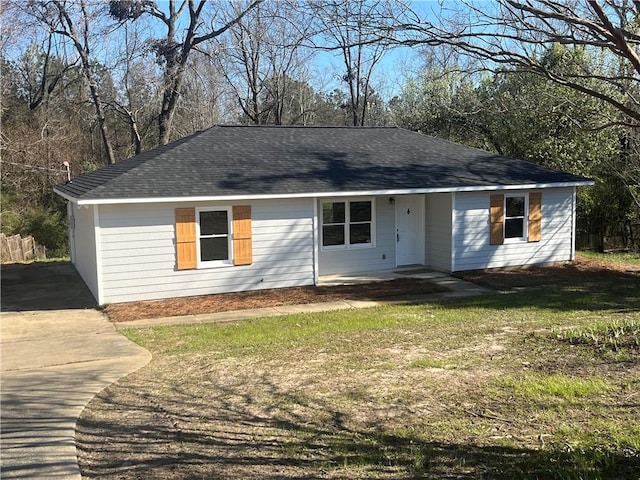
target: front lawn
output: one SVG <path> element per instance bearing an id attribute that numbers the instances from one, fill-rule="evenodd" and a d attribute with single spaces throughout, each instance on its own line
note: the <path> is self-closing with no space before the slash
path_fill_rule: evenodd
<path id="1" fill-rule="evenodd" d="M 640 462 L 640 278 L 634 274 L 608 277 L 583 285 L 578 282 L 412 306 L 392 306 L 253 320 L 234 324 L 160 327 L 124 330 L 129 337 L 154 353 L 151 364 L 105 390 L 89 404 L 78 423 L 77 442 L 82 475 L 88 478 L 125 479 L 197 479 L 405 478 L 606 479 L 638 478 Z"/>

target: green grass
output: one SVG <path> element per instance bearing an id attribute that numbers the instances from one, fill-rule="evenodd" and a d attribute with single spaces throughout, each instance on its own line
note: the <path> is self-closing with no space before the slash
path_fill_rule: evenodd
<path id="1" fill-rule="evenodd" d="M 613 384 L 602 378 L 575 378 L 559 373 L 548 374 L 534 373 L 529 373 L 519 377 L 507 377 L 500 380 L 502 385 L 513 390 L 514 395 L 518 395 L 525 401 L 536 402 L 549 405 L 559 401 L 573 403 L 587 397 L 606 393 L 614 389 Z"/>
<path id="2" fill-rule="evenodd" d="M 601 352 L 606 353 L 614 353 L 623 355 L 640 352 L 640 319 L 634 317 L 618 319 L 598 321 L 586 326 L 575 328 L 571 328 L 564 330 L 555 330 L 552 332 L 559 340 L 567 342 L 574 345 L 589 345 Z"/>
<path id="3" fill-rule="evenodd" d="M 456 368 L 453 364 L 440 359 L 428 358 L 424 358 L 416 360 L 409 363 L 408 368 L 426 368 L 447 369 Z"/>
<path id="4" fill-rule="evenodd" d="M 541 289 L 506 295 L 495 294 L 414 306 L 386 306 L 361 310 L 345 310 L 322 314 L 304 314 L 257 319 L 231 324 L 203 324 L 180 326 L 164 326 L 143 329 L 123 327 L 122 331 L 134 341 L 145 347 L 163 354 L 210 354 L 216 357 L 277 354 L 283 347 L 302 346 L 313 348 L 351 348 L 341 343 L 346 335 L 367 332 L 379 335 L 388 335 L 390 341 L 403 341 L 402 335 L 398 336 L 397 331 L 403 328 L 416 329 L 436 344 L 445 348 L 449 343 L 458 341 L 468 335 L 492 332 L 495 325 L 510 325 L 516 328 L 534 325 L 546 328 L 556 328 L 564 323 L 586 329 L 591 328 L 599 317 L 598 311 L 640 309 L 640 294 L 637 284 L 619 284 L 606 289 L 586 290 L 576 287 Z M 440 329 L 441 335 L 434 335 L 432 329 Z"/>
<path id="5" fill-rule="evenodd" d="M 26 265 L 35 264 L 43 264 L 52 263 L 67 262 L 71 261 L 70 256 L 66 255 L 68 256 L 50 257 L 45 258 L 39 257 L 34 257 L 33 259 L 22 261 L 18 261 L 12 263 L 16 264 L 22 264 Z"/>
<path id="6" fill-rule="evenodd" d="M 116 433 L 126 425 L 129 432 L 145 431 L 179 447 L 186 457 L 180 472 L 193 478 L 225 477 L 226 468 L 236 467 L 250 478 L 307 478 L 322 472 L 329 478 L 407 478 L 604 479 L 637 478 L 640 467 L 640 427 L 638 402 L 640 398 L 640 282 L 630 281 L 563 286 L 406 306 L 393 306 L 258 319 L 232 324 L 211 324 L 124 329 L 127 336 L 152 351 L 154 357 L 149 366 L 104 392 L 105 411 L 113 403 L 114 438 L 102 429 L 95 435 L 103 445 L 127 442 Z M 215 438 L 251 438 L 224 455 Z M 183 426 L 176 437 L 166 429 L 167 423 Z M 104 464 L 118 465 L 110 450 Z M 127 403 L 121 399 L 126 387 L 133 391 Z M 252 460 L 259 453 L 269 460 Z M 271 470 L 270 465 L 293 471 Z M 95 425 L 109 424 L 97 418 Z M 203 461 L 190 462 L 190 455 Z"/>
<path id="7" fill-rule="evenodd" d="M 585 257 L 596 260 L 603 261 L 614 264 L 621 264 L 640 265 L 640 253 L 635 253 L 631 252 L 627 253 L 603 253 L 587 251 L 579 251 L 578 254 Z"/>
<path id="8" fill-rule="evenodd" d="M 143 330 L 125 328 L 122 331 L 133 340 L 148 348 L 161 351 L 166 354 L 189 353 L 208 353 L 221 356 L 266 355 L 270 352 L 297 345 L 325 346 L 330 349 L 335 336 L 348 334 L 352 332 L 375 331 L 395 328 L 407 321 L 405 314 L 388 315 L 388 309 L 383 307 L 376 309 L 340 311 L 331 313 L 331 321 L 326 321 L 325 315 L 305 314 L 268 318 L 256 319 L 234 324 L 216 325 L 207 324 L 186 326 L 177 328 L 169 326 Z M 408 321 L 415 324 L 425 322 L 425 315 L 418 315 Z"/>

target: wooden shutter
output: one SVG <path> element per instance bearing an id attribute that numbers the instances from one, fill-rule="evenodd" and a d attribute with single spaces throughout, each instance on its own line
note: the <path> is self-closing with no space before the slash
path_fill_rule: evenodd
<path id="1" fill-rule="evenodd" d="M 500 245 L 504 243 L 504 194 L 494 194 L 490 196 L 490 245 Z"/>
<path id="2" fill-rule="evenodd" d="M 252 234 L 251 211 L 251 206 L 233 206 L 233 243 L 234 265 L 248 265 L 252 263 Z"/>
<path id="3" fill-rule="evenodd" d="M 196 221 L 195 208 L 175 208 L 176 239 L 177 269 L 180 270 L 193 269 L 197 268 Z"/>
<path id="4" fill-rule="evenodd" d="M 528 242 L 537 242 L 541 240 L 542 201 L 542 192 L 531 192 L 529 196 L 528 231 Z"/>

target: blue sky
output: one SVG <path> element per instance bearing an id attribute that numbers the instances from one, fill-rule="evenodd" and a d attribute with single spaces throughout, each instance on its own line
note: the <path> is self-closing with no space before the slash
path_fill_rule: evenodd
<path id="1" fill-rule="evenodd" d="M 408 76 L 415 72 L 421 65 L 421 61 L 418 48 L 399 47 L 388 51 L 374 70 L 373 88 L 381 93 L 387 100 L 400 93 Z M 325 91 L 331 91 L 336 88 L 344 88 L 344 83 L 340 81 L 339 76 L 343 74 L 344 70 L 343 62 L 338 52 L 320 52 L 315 55 L 313 69 L 320 78 L 312 79 L 312 85 L 316 88 Z"/>

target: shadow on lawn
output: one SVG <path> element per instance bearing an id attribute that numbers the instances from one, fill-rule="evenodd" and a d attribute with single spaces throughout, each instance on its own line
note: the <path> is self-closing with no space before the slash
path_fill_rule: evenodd
<path id="1" fill-rule="evenodd" d="M 573 450 L 568 445 L 542 446 L 542 439 L 530 447 L 508 446 L 510 434 L 517 438 L 521 435 L 516 424 L 498 440 L 486 435 L 477 443 L 473 434 L 450 427 L 451 441 L 428 441 L 408 428 L 399 433 L 383 429 L 374 418 L 354 419 L 337 405 L 323 399 L 323 391 L 310 395 L 275 384 L 268 375 L 255 378 L 248 372 L 235 372 L 227 378 L 223 368 L 201 369 L 196 361 L 181 378 L 184 369 L 159 366 L 158 373 L 149 367 L 104 391 L 90 403 L 77 424 L 77 443 L 82 477 L 106 479 L 185 479 L 208 478 L 239 479 L 378 478 L 471 479 L 611 479 L 636 478 L 640 467 L 639 452 L 603 447 Z M 520 292 L 511 280 L 511 293 L 442 301 L 448 306 L 476 306 L 497 309 L 531 307 L 561 311 L 574 310 L 640 312 L 640 280 L 637 275 L 619 272 L 614 275 L 582 274 L 576 271 L 573 280 L 550 282 L 548 276 L 537 285 Z M 505 424 L 485 419 L 485 427 L 503 432 Z M 359 412 L 367 412 L 368 399 L 363 399 Z M 436 415 L 433 423 L 455 418 Z M 636 403 L 622 408 L 638 408 Z"/>
<path id="2" fill-rule="evenodd" d="M 77 425 L 78 449 L 83 478 L 145 479 L 246 478 L 274 479 L 353 478 L 383 477 L 388 478 L 461 479 L 484 478 L 517 479 L 611 479 L 632 478 L 640 469 L 640 458 L 598 449 L 577 452 L 564 449 L 534 449 L 425 441 L 418 437 L 366 429 L 354 430 L 345 414 L 316 398 L 311 399 L 285 393 L 277 385 L 269 384 L 267 388 L 271 397 L 279 399 L 267 408 L 252 394 L 234 387 L 212 386 L 206 399 L 195 397 L 192 391 L 176 388 L 160 397 L 139 396 L 140 385 L 114 385 L 100 395 L 107 398 L 93 416 L 83 416 Z"/>
<path id="3" fill-rule="evenodd" d="M 554 267 L 534 268 L 523 270 L 488 272 L 475 272 L 458 275 L 463 279 L 501 292 L 502 294 L 453 300 L 454 303 L 497 309 L 529 306 L 560 311 L 581 310 L 595 311 L 610 310 L 625 312 L 640 311 L 640 272 L 629 272 L 601 269 L 582 270 L 572 265 Z"/>

